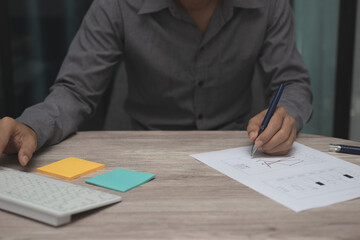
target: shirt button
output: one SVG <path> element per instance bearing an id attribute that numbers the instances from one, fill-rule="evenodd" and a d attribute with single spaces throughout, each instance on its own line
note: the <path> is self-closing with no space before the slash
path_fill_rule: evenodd
<path id="1" fill-rule="evenodd" d="M 204 81 L 199 81 L 198 84 L 199 87 L 202 87 L 204 85 Z"/>
<path id="2" fill-rule="evenodd" d="M 199 121 L 200 120 L 203 119 L 203 114 L 201 112 L 198 116 Z"/>

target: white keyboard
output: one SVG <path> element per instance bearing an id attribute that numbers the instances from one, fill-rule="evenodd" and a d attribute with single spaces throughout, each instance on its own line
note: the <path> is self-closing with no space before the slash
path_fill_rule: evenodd
<path id="1" fill-rule="evenodd" d="M 49 178 L 32 173 L 28 173 L 4 167 L 0 167 L 0 208 L 7 211 L 12 212 L 30 218 L 55 226 L 63 225 L 71 221 L 71 215 L 110 204 L 121 201 L 121 197 L 116 195 L 111 194 L 80 186 L 54 179 Z"/>

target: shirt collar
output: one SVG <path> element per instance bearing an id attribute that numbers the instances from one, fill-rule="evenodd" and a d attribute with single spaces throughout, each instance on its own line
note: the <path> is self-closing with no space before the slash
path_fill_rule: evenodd
<path id="1" fill-rule="evenodd" d="M 260 8 L 265 6 L 265 1 L 267 0 L 232 0 L 232 3 L 234 7 L 244 8 L 253 9 Z M 226 1 L 228 0 L 224 0 Z"/>
<path id="2" fill-rule="evenodd" d="M 138 12 L 140 14 L 145 14 L 150 13 L 157 12 L 163 9 L 168 8 L 173 4 L 172 0 L 143 0 L 142 4 Z M 224 1 L 229 3 L 232 2 L 233 7 L 246 8 L 252 9 L 264 7 L 265 3 L 263 2 L 267 0 L 221 0 L 219 1 Z"/>
<path id="3" fill-rule="evenodd" d="M 150 13 L 157 12 L 163 9 L 168 8 L 170 7 L 171 1 L 169 0 L 144 0 L 138 12 L 138 14 L 145 14 Z"/>

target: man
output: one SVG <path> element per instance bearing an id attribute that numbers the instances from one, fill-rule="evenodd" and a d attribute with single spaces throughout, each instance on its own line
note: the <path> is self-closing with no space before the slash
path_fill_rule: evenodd
<path id="1" fill-rule="evenodd" d="M 291 9 L 287 0 L 98 0 L 93 3 L 72 43 L 56 81 L 44 102 L 29 108 L 16 120 L 4 117 L 0 122 L 0 153 L 18 153 L 19 162 L 25 166 L 36 150 L 45 145 L 56 144 L 77 130 L 78 126 L 93 113 L 100 98 L 107 86 L 111 75 L 111 69 L 120 61 L 124 61 L 127 72 L 129 88 L 125 109 L 131 118 L 134 129 L 181 129 L 185 130 L 206 129 L 246 129 L 246 124 L 250 140 L 254 141 L 259 150 L 269 154 L 286 154 L 294 142 L 297 133 L 310 118 L 312 110 L 311 104 L 312 98 L 308 73 L 295 47 L 293 18 Z M 249 115 L 253 106 L 250 85 L 254 78 L 260 75 L 268 98 L 272 96 L 280 83 L 285 83 L 285 89 L 275 112 L 266 130 L 257 138 L 258 130 L 267 110 L 258 114 L 249 121 Z"/>

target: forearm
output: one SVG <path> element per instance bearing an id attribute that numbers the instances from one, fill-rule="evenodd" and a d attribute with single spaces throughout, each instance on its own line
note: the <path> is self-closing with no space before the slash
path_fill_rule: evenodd
<path id="1" fill-rule="evenodd" d="M 303 61 L 296 47 L 295 40 L 295 26 L 291 8 L 288 2 L 283 0 L 277 0 L 273 5 L 269 14 L 270 19 L 264 44 L 263 54 L 260 58 L 260 64 L 266 76 L 267 94 L 267 98 L 270 100 L 278 87 L 280 83 L 285 83 L 285 88 L 278 105 L 284 107 L 289 115 L 293 117 L 296 121 L 297 132 L 301 130 L 305 124 L 310 119 L 312 112 L 312 93 L 310 83 L 309 74 Z"/>
<path id="2" fill-rule="evenodd" d="M 115 1 L 94 1 L 71 45 L 60 70 L 54 85 L 52 87 L 49 95 L 44 102 L 33 106 L 25 110 L 24 112 L 17 120 L 32 128 L 36 132 L 38 139 L 38 149 L 45 144 L 56 144 L 77 130 L 79 125 L 91 115 L 95 112 L 96 107 L 108 85 L 110 79 L 113 73 L 113 68 L 120 60 L 123 48 L 122 35 L 122 19 L 120 14 L 119 7 Z"/>
<path id="3" fill-rule="evenodd" d="M 310 85 L 305 82 L 299 81 L 294 81 L 294 83 L 288 84 L 286 87 L 286 93 L 284 92 L 278 105 L 284 107 L 289 115 L 296 120 L 296 128 L 298 133 L 310 119 L 313 111 L 312 106 L 312 95 Z"/>
<path id="4" fill-rule="evenodd" d="M 86 104 L 81 102 L 64 87 L 58 87 L 51 92 L 44 102 L 37 104 L 26 109 L 20 117 L 15 119 L 28 126 L 34 130 L 37 136 L 37 142 L 38 140 L 37 149 L 38 149 L 45 145 L 50 145 L 58 143 L 71 134 L 77 131 L 78 126 L 87 118 L 91 115 L 92 111 L 90 107 Z"/>

